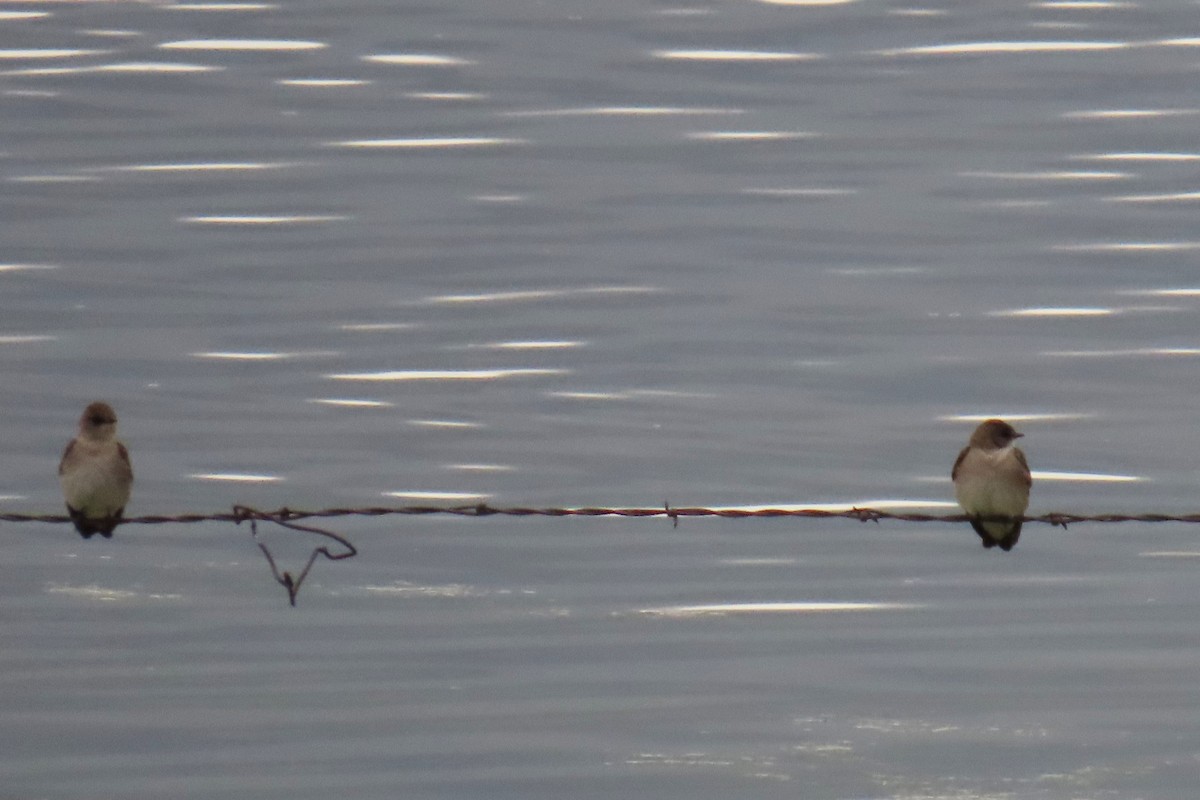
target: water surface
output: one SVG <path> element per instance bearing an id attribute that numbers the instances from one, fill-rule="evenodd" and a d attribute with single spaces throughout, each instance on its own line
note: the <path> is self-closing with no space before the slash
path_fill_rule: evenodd
<path id="1" fill-rule="evenodd" d="M 303 508 L 438 502 L 548 505 L 751 506 L 890 503 L 936 511 L 951 500 L 948 468 L 977 420 L 1001 414 L 1019 426 L 1036 478 L 1031 512 L 1194 512 L 1198 286 L 1195 5 L 1190 3 L 862 3 L 349 3 L 32 3 L 0 9 L 1 354 L 7 437 L 0 489 L 4 511 L 57 512 L 56 461 L 81 407 L 99 397 L 116 405 L 138 474 L 131 514 L 226 511 L 234 502 Z M 800 520 L 474 519 L 340 519 L 362 556 L 316 566 L 292 610 L 243 525 L 123 526 L 111 542 L 81 541 L 64 526 L 12 525 L 4 578 L 0 773 L 9 792 L 34 797 L 602 797 L 1177 797 L 1194 787 L 1200 670 L 1194 533 L 1182 525 L 1030 526 L 1011 555 L 982 552 L 967 526 Z M 288 532 L 263 532 L 286 569 L 302 567 L 309 544 Z"/>

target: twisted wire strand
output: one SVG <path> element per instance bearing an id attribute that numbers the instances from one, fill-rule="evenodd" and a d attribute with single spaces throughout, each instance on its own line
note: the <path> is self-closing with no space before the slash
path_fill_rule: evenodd
<path id="1" fill-rule="evenodd" d="M 270 568 L 273 580 L 286 590 L 290 605 L 294 607 L 301 587 L 318 558 L 335 561 L 351 558 L 359 552 L 345 536 L 311 524 L 299 524 L 301 520 L 349 517 L 378 517 L 394 515 L 448 515 L 464 517 L 508 516 L 513 517 L 582 517 L 669 518 L 676 527 L 680 518 L 712 517 L 730 519 L 753 518 L 792 518 L 845 519 L 878 523 L 882 521 L 961 523 L 972 521 L 1023 522 L 1044 523 L 1065 528 L 1072 523 L 1167 522 L 1200 523 L 1200 513 L 1180 514 L 1100 514 L 1050 513 L 1037 516 L 992 516 L 974 517 L 964 514 L 935 514 L 885 511 L 880 509 L 854 507 L 841 510 L 781 508 L 691 507 L 672 508 L 668 503 L 661 507 L 553 507 L 497 506 L 482 503 L 450 506 L 421 505 L 356 507 L 340 507 L 311 510 L 284 508 L 266 511 L 239 505 L 227 512 L 140 516 L 120 519 L 120 525 L 191 524 L 205 522 L 249 522 L 251 535 Z M 313 547 L 302 569 L 296 573 L 279 567 L 272 551 L 258 536 L 258 522 L 272 523 L 292 531 L 320 537 L 328 542 Z M 55 514 L 0 513 L 0 522 L 23 523 L 72 523 L 70 516 Z M 329 542 L 337 546 L 332 551 Z"/>
<path id="2" fill-rule="evenodd" d="M 882 509 L 853 507 L 840 510 L 793 508 L 681 507 L 563 507 L 497 506 L 482 503 L 450 506 L 428 505 L 337 507 L 307 510 L 284 507 L 276 510 L 262 510 L 238 505 L 228 512 L 151 515 L 122 518 L 120 525 L 188 524 L 212 521 L 237 523 L 251 519 L 281 523 L 317 518 L 445 515 L 467 517 L 507 516 L 514 517 L 662 517 L 670 519 L 710 517 L 731 519 L 750 518 L 789 518 L 850 519 L 862 522 L 898 521 L 903 522 L 961 523 L 975 520 L 1000 522 L 1021 520 L 1026 523 L 1040 523 L 1063 527 L 1069 524 L 1138 522 L 1143 523 L 1200 523 L 1200 513 L 1173 514 L 1157 513 L 1122 514 L 1118 513 L 1094 514 L 1055 512 L 1032 516 L 1012 517 L 1003 515 L 976 517 L 961 513 L 939 514 L 887 511 Z M 70 523 L 70 516 L 59 514 L 0 513 L 0 522 L 25 523 Z"/>

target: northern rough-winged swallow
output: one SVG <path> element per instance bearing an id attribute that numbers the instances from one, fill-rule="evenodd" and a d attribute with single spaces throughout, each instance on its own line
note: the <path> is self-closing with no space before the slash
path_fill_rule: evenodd
<path id="1" fill-rule="evenodd" d="M 1021 517 L 1026 510 L 1032 481 L 1030 471 L 1023 452 L 1012 443 L 1022 435 L 1001 419 L 990 419 L 981 423 L 972 434 L 968 446 L 961 451 L 953 467 L 951 475 L 957 500 L 967 514 L 978 517 L 993 516 Z M 1004 551 L 1010 551 L 1017 543 L 1022 527 L 1022 521 L 1008 522 L 972 520 L 971 524 L 986 549 L 997 545 Z"/>
<path id="2" fill-rule="evenodd" d="M 133 477 L 130 459 L 125 446 L 116 439 L 117 418 L 111 406 L 102 402 L 92 402 L 84 411 L 79 421 L 79 432 L 66 448 L 59 466 L 59 478 L 68 512 L 78 532 L 86 539 L 97 533 L 108 539 L 119 522 L 129 498 Z"/>

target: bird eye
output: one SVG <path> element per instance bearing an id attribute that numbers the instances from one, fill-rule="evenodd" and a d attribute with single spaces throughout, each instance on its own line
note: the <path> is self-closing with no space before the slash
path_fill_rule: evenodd
<path id="1" fill-rule="evenodd" d="M 101 416 L 97 415 L 90 418 L 90 422 L 94 425 L 98 426 L 103 424 L 107 421 Z"/>

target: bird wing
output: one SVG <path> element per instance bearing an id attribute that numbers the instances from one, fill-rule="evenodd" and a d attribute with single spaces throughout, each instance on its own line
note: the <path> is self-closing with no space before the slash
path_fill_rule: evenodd
<path id="1" fill-rule="evenodd" d="M 125 472 L 125 477 L 132 482 L 133 476 L 131 461 L 127 449 L 123 443 L 117 443 L 120 460 Z"/>
<path id="2" fill-rule="evenodd" d="M 76 442 L 73 438 L 65 448 L 58 469 L 59 475 L 62 475 L 67 461 L 76 443 Z"/>
<path id="3" fill-rule="evenodd" d="M 957 479 L 957 474 L 960 467 L 967 455 L 970 448 L 969 444 L 966 448 L 965 446 L 958 456 L 953 466 L 951 474 L 952 481 Z"/>
<path id="4" fill-rule="evenodd" d="M 1026 486 L 1031 488 L 1032 482 L 1031 473 L 1024 454 L 1023 451 L 1018 448 L 1014 448 L 1014 453 L 1023 470 L 1023 475 Z"/>

